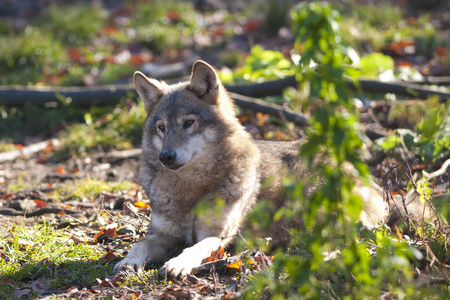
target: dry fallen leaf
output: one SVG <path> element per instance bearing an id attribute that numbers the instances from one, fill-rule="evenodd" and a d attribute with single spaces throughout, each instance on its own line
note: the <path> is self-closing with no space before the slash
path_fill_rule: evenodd
<path id="1" fill-rule="evenodd" d="M 233 272 L 239 272 L 241 267 L 242 262 L 243 261 L 239 260 L 238 261 L 232 264 L 227 265 L 227 269 Z"/>
<path id="2" fill-rule="evenodd" d="M 37 206 L 38 208 L 42 208 L 48 205 L 47 204 L 45 201 L 37 199 L 33 199 L 33 200 Z"/>
<path id="3" fill-rule="evenodd" d="M 150 205 L 145 203 L 141 201 L 137 201 L 133 204 L 135 207 L 142 208 L 146 208 L 150 207 Z"/>
<path id="4" fill-rule="evenodd" d="M 117 256 L 114 253 L 115 251 L 111 249 L 111 250 L 108 251 L 104 256 L 100 258 L 100 261 L 110 261 L 114 260 Z"/>
<path id="5" fill-rule="evenodd" d="M 226 256 L 226 255 L 223 248 L 221 247 L 219 247 L 219 249 L 215 251 L 212 252 L 210 256 L 202 261 L 202 263 L 205 263 L 214 261 L 225 258 Z"/>

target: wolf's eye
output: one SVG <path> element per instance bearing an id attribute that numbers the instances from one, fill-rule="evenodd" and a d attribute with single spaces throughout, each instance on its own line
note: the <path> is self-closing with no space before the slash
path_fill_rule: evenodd
<path id="1" fill-rule="evenodd" d="M 186 120 L 184 124 L 184 127 L 187 128 L 191 126 L 193 123 L 194 125 L 195 120 Z"/>
<path id="2" fill-rule="evenodd" d="M 165 130 L 165 125 L 162 124 L 157 126 L 160 131 L 164 132 Z"/>

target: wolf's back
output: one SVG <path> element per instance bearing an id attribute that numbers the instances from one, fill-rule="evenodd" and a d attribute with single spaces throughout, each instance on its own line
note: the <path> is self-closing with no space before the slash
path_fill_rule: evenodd
<path id="1" fill-rule="evenodd" d="M 261 153 L 261 160 L 260 167 L 262 187 L 259 198 L 269 200 L 273 203 L 276 208 L 282 207 L 288 199 L 284 192 L 283 181 L 283 177 L 288 175 L 299 180 L 303 178 L 312 178 L 317 174 L 317 170 L 316 166 L 329 163 L 330 160 L 325 156 L 318 154 L 314 159 L 312 169 L 302 164 L 299 154 L 299 149 L 306 140 L 290 142 L 266 141 L 254 141 Z M 359 180 L 355 177 L 355 184 L 353 192 L 361 197 L 363 201 L 363 210 L 360 216 L 360 221 L 367 227 L 372 228 L 382 223 L 387 223 L 390 227 L 404 217 L 408 216 L 420 222 L 429 219 L 436 219 L 430 204 L 420 202 L 417 195 L 410 193 L 405 199 L 398 195 L 388 197 L 382 188 L 372 181 L 370 186 L 366 186 Z M 307 198 L 315 191 L 323 186 L 324 181 L 320 178 L 313 181 L 309 182 L 304 191 L 304 197 Z M 347 164 L 345 172 L 351 177 L 352 166 Z"/>

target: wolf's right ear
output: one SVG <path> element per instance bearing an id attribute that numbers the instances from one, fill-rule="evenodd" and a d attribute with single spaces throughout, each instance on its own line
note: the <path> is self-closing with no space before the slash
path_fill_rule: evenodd
<path id="1" fill-rule="evenodd" d="M 164 92 L 164 83 L 157 80 L 148 78 L 141 72 L 138 71 L 134 73 L 134 81 L 136 89 L 138 93 L 144 104 L 144 107 L 147 113 L 149 113 L 152 107 L 160 101 L 162 96 Z"/>

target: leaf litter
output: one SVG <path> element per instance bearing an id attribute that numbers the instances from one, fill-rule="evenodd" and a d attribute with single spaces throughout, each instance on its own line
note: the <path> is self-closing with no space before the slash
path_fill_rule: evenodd
<path id="1" fill-rule="evenodd" d="M 49 299 L 54 296 L 59 299 L 74 298 L 102 298 L 110 295 L 122 299 L 138 298 L 144 295 L 160 299 L 183 299 L 207 297 L 234 299 L 238 297 L 240 288 L 248 280 L 246 276 L 256 269 L 254 263 L 243 263 L 241 256 L 232 256 L 221 248 L 216 251 L 191 275 L 179 280 L 166 278 L 155 271 L 156 266 L 140 275 L 128 270 L 127 276 L 113 273 L 113 266 L 126 255 L 128 249 L 147 233 L 151 212 L 150 201 L 137 183 L 136 174 L 138 167 L 137 157 L 110 163 L 106 172 L 87 172 L 106 162 L 90 159 L 70 158 L 63 166 L 50 160 L 37 164 L 33 156 L 3 163 L 3 168 L 11 171 L 13 175 L 7 177 L 0 189 L 0 253 L 5 262 L 11 264 L 10 268 L 1 266 L 0 292 L 15 297 Z M 115 181 L 108 180 L 108 171 L 120 174 L 135 174 L 125 189 Z M 69 175 L 77 164 L 77 176 L 58 177 L 47 174 Z M 104 191 L 97 192 L 96 185 L 107 187 Z M 30 270 L 30 275 L 25 275 L 19 268 Z M 260 261 L 255 255 L 250 261 Z"/>

